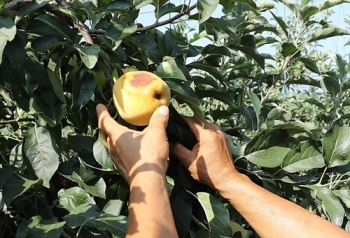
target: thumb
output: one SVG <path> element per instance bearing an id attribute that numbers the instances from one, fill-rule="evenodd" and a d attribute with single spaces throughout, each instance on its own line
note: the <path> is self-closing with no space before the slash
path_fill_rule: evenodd
<path id="1" fill-rule="evenodd" d="M 169 116 L 169 109 L 167 106 L 163 105 L 162 105 L 154 112 L 150 120 L 149 126 L 154 127 L 160 127 L 165 129 L 167 127 Z"/>

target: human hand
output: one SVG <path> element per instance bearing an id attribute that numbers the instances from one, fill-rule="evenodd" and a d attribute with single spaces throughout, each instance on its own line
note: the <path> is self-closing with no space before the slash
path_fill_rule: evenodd
<path id="1" fill-rule="evenodd" d="M 191 175 L 195 180 L 208 185 L 217 190 L 220 186 L 222 184 L 231 180 L 233 175 L 239 174 L 235 168 L 232 159 L 227 139 L 220 128 L 216 125 L 211 124 L 207 122 L 205 123 L 204 128 L 196 118 L 185 118 L 185 119 L 189 126 L 189 127 L 194 134 L 198 142 L 193 148 L 192 150 L 189 150 L 181 144 L 170 144 L 170 153 L 180 160 L 181 163 L 189 170 Z"/>
<path id="2" fill-rule="evenodd" d="M 100 104 L 96 107 L 98 118 L 98 123 L 99 127 L 107 136 L 107 144 L 109 148 L 111 157 L 118 170 L 130 185 L 135 176 L 140 173 L 150 171 L 156 171 L 164 177 L 167 169 L 167 160 L 169 152 L 169 146 L 165 128 L 166 128 L 169 116 L 169 110 L 167 106 L 162 106 L 157 109 L 151 117 L 149 125 L 142 131 L 134 131 L 117 123 L 109 114 L 107 109 L 104 105 Z"/>

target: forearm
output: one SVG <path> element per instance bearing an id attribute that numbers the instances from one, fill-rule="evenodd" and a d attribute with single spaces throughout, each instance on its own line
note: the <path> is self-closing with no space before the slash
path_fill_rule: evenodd
<path id="1" fill-rule="evenodd" d="M 129 216 L 127 235 L 127 237 L 155 237 L 153 238 L 162 237 L 177 237 L 175 226 L 173 221 L 172 212 L 170 206 L 169 197 L 167 192 L 165 176 L 156 171 L 139 172 L 133 179 L 130 186 Z"/>
<path id="2" fill-rule="evenodd" d="M 309 212 L 301 207 L 274 194 L 264 189 L 250 181 L 245 175 L 236 175 L 230 180 L 233 182 L 226 183 L 217 190 L 228 200 L 256 231 L 261 237 L 289 237 L 293 238 L 298 237 L 323 237 L 327 238 L 332 237 L 350 237 L 350 234 L 341 229 L 333 224 L 318 216 Z"/>

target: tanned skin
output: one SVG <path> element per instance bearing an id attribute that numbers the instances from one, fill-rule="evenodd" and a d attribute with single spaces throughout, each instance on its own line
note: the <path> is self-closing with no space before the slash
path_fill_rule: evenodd
<path id="1" fill-rule="evenodd" d="M 110 150 L 111 157 L 118 170 L 128 183 L 130 187 L 129 214 L 127 233 L 128 238 L 141 238 L 150 237 L 155 238 L 174 237 L 178 238 L 173 218 L 166 186 L 166 179 L 167 161 L 169 153 L 169 145 L 165 130 L 168 121 L 169 111 L 166 106 L 158 108 L 151 118 L 149 126 L 141 132 L 131 130 L 125 127 L 120 125 L 112 119 L 107 110 L 103 105 L 97 105 L 97 111 L 99 122 L 99 126 L 107 135 L 107 143 Z"/>
<path id="2" fill-rule="evenodd" d="M 194 118 L 185 118 L 191 130 L 196 137 L 198 142 L 193 149 L 189 150 L 180 144 L 169 144 L 167 138 L 165 130 L 170 112 L 166 106 L 159 107 L 153 115 L 149 125 L 143 132 L 134 131 L 120 125 L 112 119 L 104 106 L 98 104 L 97 109 L 100 129 L 107 134 L 107 141 L 110 151 L 110 155 L 118 170 L 130 185 L 129 218 L 127 233 L 127 237 L 149 237 L 156 238 L 167 237 L 171 238 L 177 236 L 166 187 L 166 180 L 165 175 L 169 153 L 177 157 L 190 172 L 194 179 L 215 189 L 242 215 L 261 237 L 282 238 L 323 238 L 350 237 L 350 234 L 328 221 L 306 210 L 299 206 L 276 195 L 255 184 L 246 176 L 238 172 L 234 166 L 226 137 L 218 126 L 208 123 L 204 127 Z"/>
<path id="3" fill-rule="evenodd" d="M 180 144 L 171 145 L 171 154 L 174 154 L 184 165 L 190 172 L 193 178 L 212 187 L 228 200 L 233 207 L 239 212 L 261 237 L 282 238 L 311 238 L 350 237 L 350 234 L 328 221 L 312 213 L 297 205 L 274 194 L 255 184 L 246 176 L 238 172 L 233 164 L 227 140 L 219 127 L 212 124 L 206 123 L 204 127 L 195 118 L 185 118 L 198 141 L 195 147 L 190 151 Z"/>

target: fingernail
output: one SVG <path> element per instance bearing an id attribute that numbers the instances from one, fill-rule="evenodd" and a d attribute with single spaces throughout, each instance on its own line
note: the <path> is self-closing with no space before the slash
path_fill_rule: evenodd
<path id="1" fill-rule="evenodd" d="M 159 113 L 167 117 L 169 116 L 169 108 L 168 107 L 163 105 L 162 107 L 161 105 L 158 109 L 158 113 Z"/>

